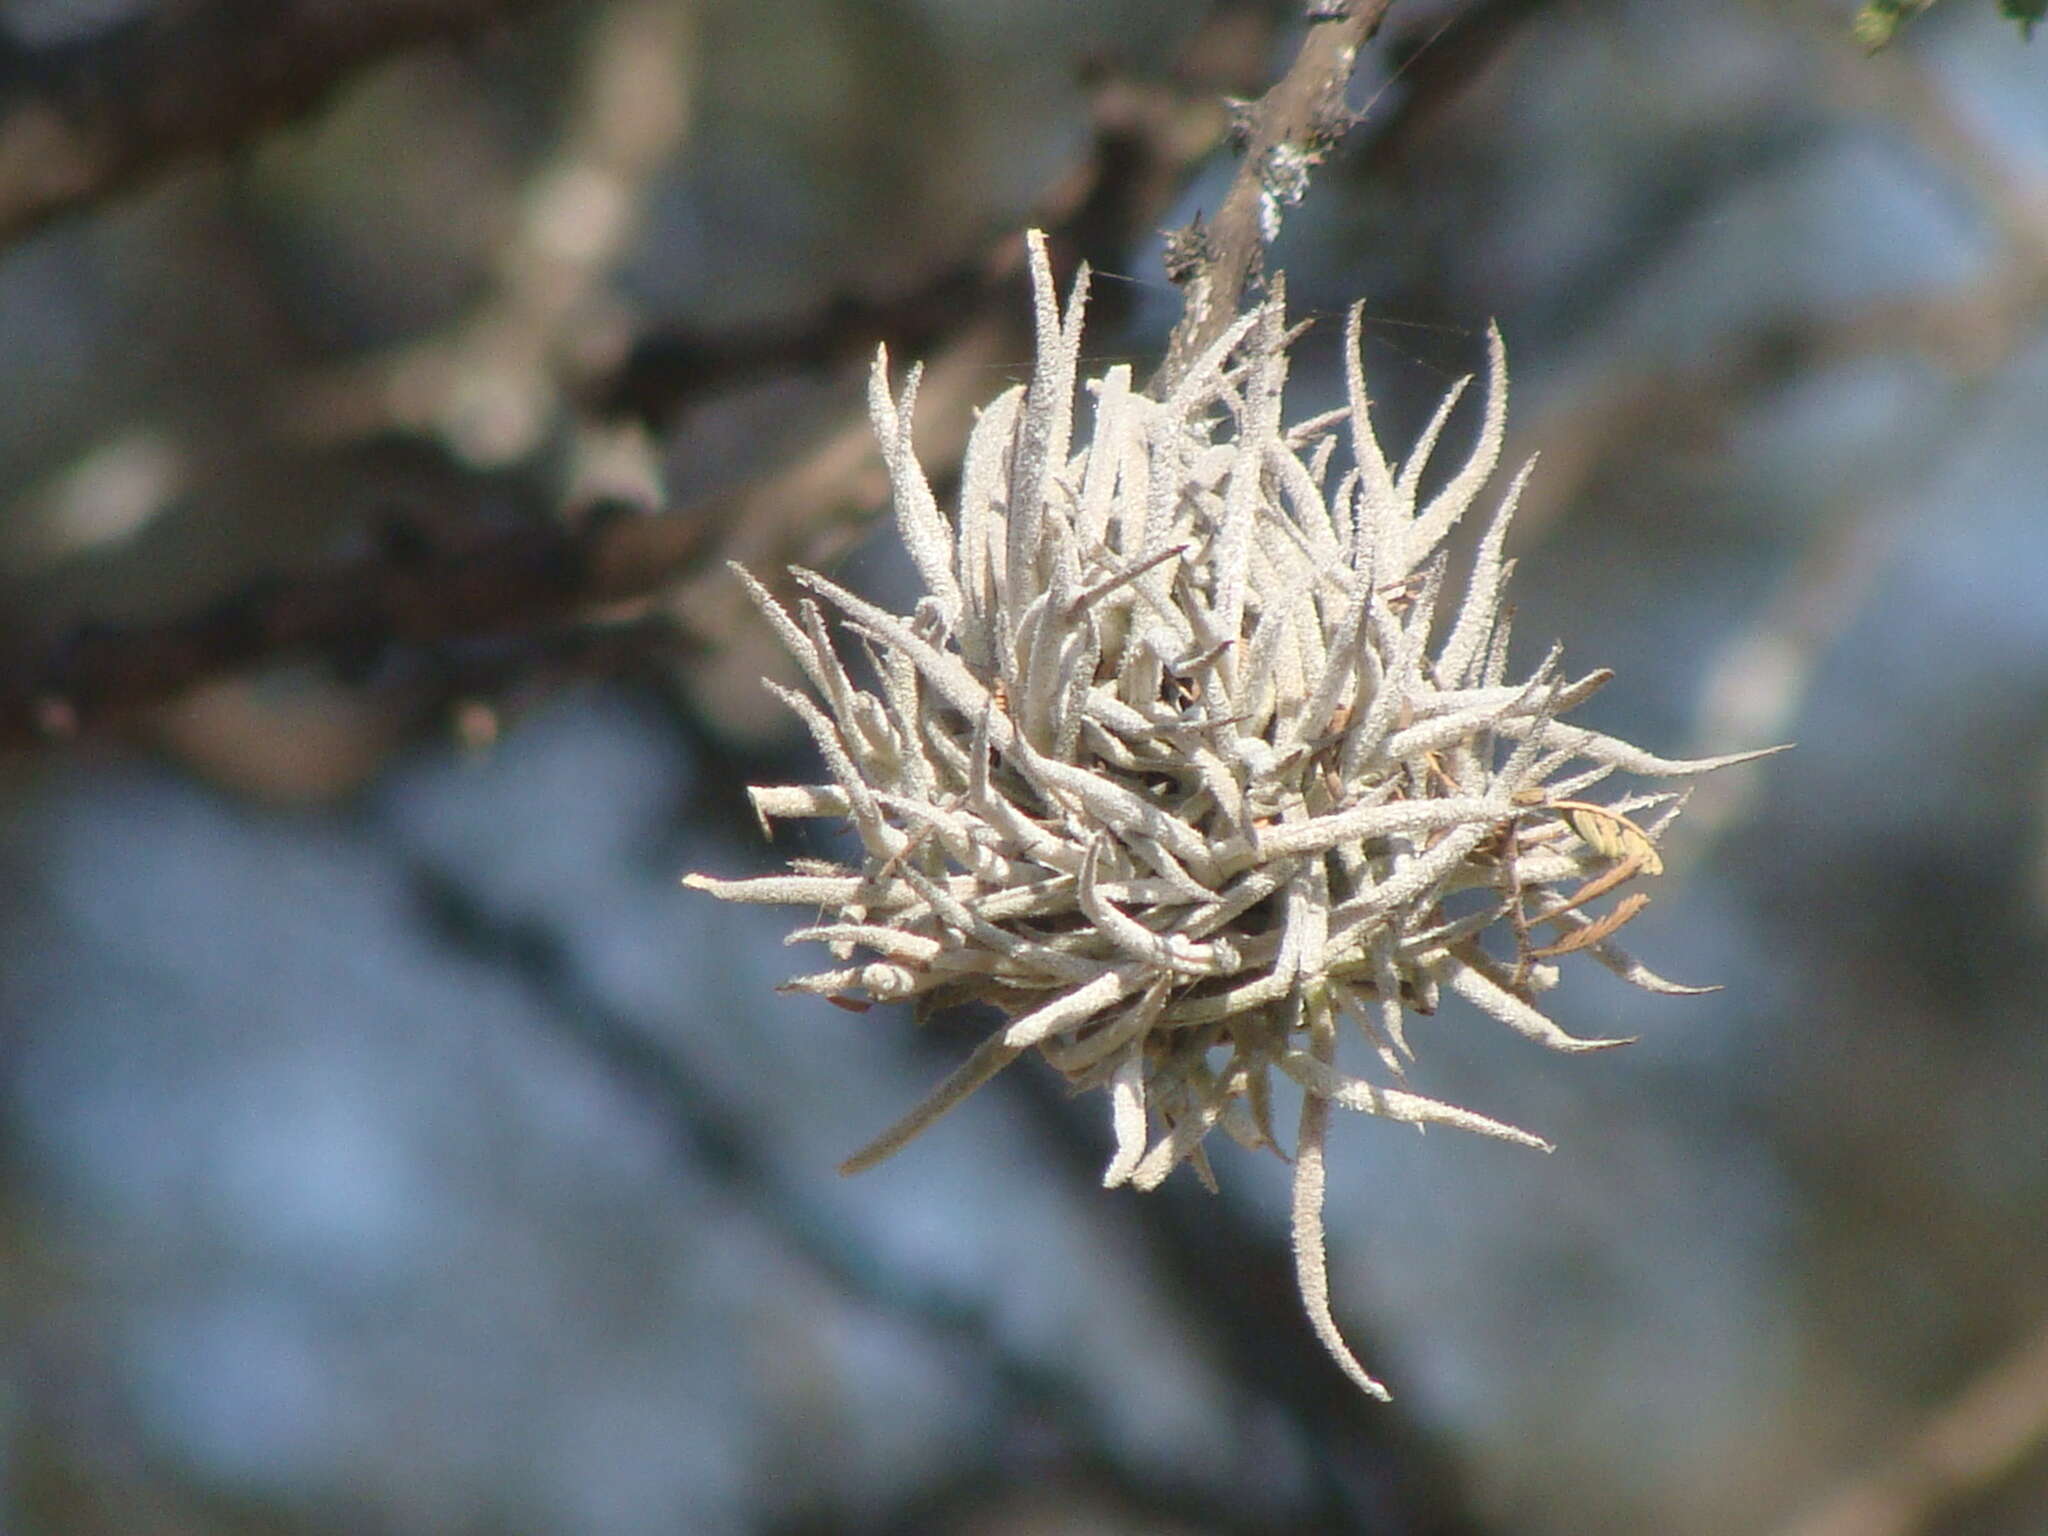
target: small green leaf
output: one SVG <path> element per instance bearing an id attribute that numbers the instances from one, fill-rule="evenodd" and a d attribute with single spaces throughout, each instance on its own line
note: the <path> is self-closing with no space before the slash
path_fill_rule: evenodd
<path id="1" fill-rule="evenodd" d="M 1935 0 L 1868 0 L 1851 22 L 1853 34 L 1858 42 L 1869 51 L 1875 52 L 1889 45 L 1902 25 L 1931 6 Z M 2035 0 L 2016 0 L 2023 5 Z"/>

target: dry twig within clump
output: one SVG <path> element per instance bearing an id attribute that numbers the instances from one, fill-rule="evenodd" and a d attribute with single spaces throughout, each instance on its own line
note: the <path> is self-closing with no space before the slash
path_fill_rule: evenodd
<path id="1" fill-rule="evenodd" d="M 1502 449 L 1506 371 L 1493 334 L 1482 426 L 1472 454 L 1425 503 L 1417 487 L 1463 384 L 1449 394 L 1404 464 L 1389 463 L 1373 432 L 1351 315 L 1348 409 L 1288 427 L 1280 416 L 1289 340 L 1279 296 L 1239 319 L 1157 401 L 1134 393 L 1123 365 L 1095 380 L 1092 440 L 1076 447 L 1074 404 L 1086 271 L 1061 315 L 1041 240 L 1032 240 L 1039 351 L 1034 379 L 983 410 L 967 451 L 957 522 L 938 509 L 910 445 L 917 370 L 896 399 L 878 358 L 870 397 L 904 539 L 929 592 L 909 618 L 889 613 L 810 571 L 796 574 L 867 656 L 875 686 L 859 687 L 842 664 L 819 602 L 805 597 L 792 615 L 739 572 L 818 694 L 781 693 L 815 738 L 834 782 L 751 791 L 761 817 L 848 817 L 866 849 L 860 870 L 805 861 L 784 877 L 688 881 L 725 899 L 815 906 L 828 917 L 791 938 L 824 942 L 843 964 L 788 984 L 842 1002 L 992 1003 L 1010 1018 L 920 1105 L 844 1166 L 854 1172 L 884 1159 L 1024 1052 L 1035 1048 L 1077 1087 L 1108 1091 L 1116 1147 L 1103 1182 L 1152 1189 L 1185 1160 L 1210 1182 L 1202 1142 L 1217 1125 L 1245 1146 L 1274 1146 L 1269 1075 L 1277 1068 L 1303 1089 L 1293 1211 L 1299 1281 L 1316 1333 L 1360 1387 L 1385 1396 L 1344 1345 L 1330 1311 L 1322 1230 L 1324 1129 L 1331 1104 L 1417 1125 L 1444 1124 L 1542 1148 L 1540 1138 L 1463 1109 L 1339 1070 L 1338 1020 L 1352 1016 L 1390 1078 L 1405 1081 L 1404 1009 L 1430 1013 L 1445 989 L 1534 1041 L 1567 1052 L 1621 1043 L 1570 1037 L 1532 1002 L 1557 979 L 1552 958 L 1580 949 L 1644 989 L 1680 993 L 1612 944 L 1641 894 L 1595 916 L 1589 905 L 1633 877 L 1661 871 L 1656 839 L 1676 808 L 1670 793 L 1587 799 L 1611 774 L 1694 775 L 1742 758 L 1670 761 L 1558 719 L 1609 675 L 1564 678 L 1555 649 L 1527 681 L 1508 681 L 1503 542 L 1522 477 L 1511 482 L 1479 544 L 1465 592 L 1439 640 L 1445 536 L 1480 496 Z M 1504 929 L 1512 955 L 1488 955 L 1480 936 Z M 1350 466 L 1334 472 L 1340 429 L 1348 429 Z"/>

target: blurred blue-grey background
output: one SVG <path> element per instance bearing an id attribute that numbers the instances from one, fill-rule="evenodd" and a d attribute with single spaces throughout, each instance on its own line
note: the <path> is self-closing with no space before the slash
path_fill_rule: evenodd
<path id="1" fill-rule="evenodd" d="M 842 1181 L 832 1168 L 958 1058 L 963 1036 L 777 994 L 785 916 L 694 897 L 676 877 L 770 866 L 737 786 L 811 776 L 804 743 L 756 697 L 766 652 L 713 568 L 659 611 L 685 638 L 597 665 L 510 637 L 488 653 L 305 658 L 216 683 L 106 731 L 0 759 L 0 1529 L 9 1532 L 1002 1532 L 2031 1533 L 2048 1521 L 2048 52 L 1979 0 L 1946 0 L 1874 58 L 1852 46 L 1847 5 L 1676 0 L 1402 0 L 1354 91 L 1367 125 L 1316 177 L 1277 251 L 1303 315 L 1296 412 L 1334 399 L 1338 316 L 1365 298 L 1367 375 L 1400 437 L 1502 325 L 1512 365 L 1511 454 L 1542 453 L 1517 540 L 1520 663 L 1560 638 L 1572 663 L 1620 673 L 1585 718 L 1663 752 L 1800 744 L 1696 794 L 1633 950 L 1711 997 L 1656 999 L 1571 967 L 1555 1013 L 1578 1033 L 1641 1036 L 1629 1051 L 1556 1059 L 1452 1009 L 1416 1025 L 1417 1085 L 1551 1136 L 1555 1156 L 1347 1123 L 1331 1155 L 1337 1304 L 1398 1403 L 1359 1404 L 1305 1337 L 1285 1264 L 1286 1169 L 1229 1151 L 1220 1196 L 1096 1190 L 1108 1127 L 1027 1064 L 875 1173 Z M 1286 14 L 1202 4 L 619 0 L 557 7 L 353 76 L 311 118 L 59 220 L 0 253 L 0 641 L 25 652 L 78 624 L 184 615 L 254 579 L 364 556 L 378 521 L 539 516 L 596 486 L 741 507 L 721 547 L 753 560 L 811 551 L 885 592 L 906 578 L 862 481 L 859 360 L 756 377 L 636 425 L 594 421 L 590 389 L 663 331 L 732 335 L 914 287 L 1058 206 L 1112 88 L 1176 93 L 1196 134 L 1214 103 L 1203 59 L 1250 49 L 1248 94 L 1292 56 Z M 1176 310 L 1154 231 L 1219 201 L 1231 162 L 1195 155 L 1099 282 L 1098 358 L 1155 358 Z M 0 20 L 32 54 L 171 0 L 5 0 Z M 1024 364 L 1015 332 L 969 344 L 939 331 L 959 403 L 994 395 Z"/>

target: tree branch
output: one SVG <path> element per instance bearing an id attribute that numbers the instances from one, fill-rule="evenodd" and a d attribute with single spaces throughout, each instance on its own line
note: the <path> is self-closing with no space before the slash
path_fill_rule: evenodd
<path id="1" fill-rule="evenodd" d="M 809 314 L 733 335 L 666 326 L 644 332 L 615 372 L 585 388 L 588 404 L 598 415 L 630 417 L 661 431 L 686 407 L 705 398 L 784 372 L 834 367 L 870 357 L 877 342 L 886 339 L 894 356 L 924 358 L 964 329 L 963 317 L 987 310 L 992 299 L 1010 303 L 1013 317 L 1030 312 L 1019 240 L 1012 236 L 933 273 L 911 289 L 880 298 L 843 292 Z M 1215 144 L 1213 124 L 1192 123 L 1178 92 L 1106 78 L 1095 85 L 1091 153 L 1042 203 L 1034 221 L 1048 230 L 1054 264 L 1065 280 L 1079 260 L 1113 264 L 1179 191 L 1192 163 Z M 1104 286 L 1090 297 L 1091 320 L 1113 325 L 1128 300 L 1122 288 Z"/>
<path id="2" fill-rule="evenodd" d="M 526 525 L 494 532 L 460 548 L 419 550 L 415 536 L 401 531 L 379 555 L 333 570 L 258 582 L 196 613 L 145 625 L 80 627 L 44 651 L 0 662 L 0 750 L 80 736 L 206 681 L 280 657 L 313 654 L 344 662 L 374 656 L 389 646 L 411 646 L 524 631 L 593 606 L 644 596 L 701 560 L 721 522 L 715 502 L 680 513 L 646 515 L 624 508 L 599 508 L 576 522 Z"/>
<path id="3" fill-rule="evenodd" d="M 212 0 L 202 5 L 169 7 L 78 40 L 0 58 L 0 245 L 12 241 L 66 210 L 88 205 L 192 155 L 225 150 L 317 108 L 333 89 L 370 64 L 417 45 L 468 36 L 494 23 L 540 8 L 544 0 Z"/>
<path id="4" fill-rule="evenodd" d="M 1312 16 L 1302 48 L 1286 74 L 1252 107 L 1241 125 L 1244 138 L 1242 161 L 1212 222 L 1206 228 L 1199 222 L 1169 236 L 1169 273 L 1185 290 L 1185 311 L 1173 334 L 1165 360 L 1149 388 L 1162 398 L 1195 360 L 1231 325 L 1247 287 L 1261 279 L 1265 248 L 1276 238 L 1283 209 L 1300 199 L 1309 173 L 1355 122 L 1345 96 L 1361 48 L 1376 33 L 1393 0 L 1344 0 Z"/>
<path id="5" fill-rule="evenodd" d="M 770 570 L 810 550 L 828 520 L 848 521 L 843 508 L 875 500 L 846 486 L 847 455 L 829 450 L 821 462 L 696 506 L 656 512 L 624 508 L 571 519 L 483 529 L 434 544 L 401 527 L 378 553 L 338 568 L 261 581 L 198 611 L 147 624 L 82 626 L 51 644 L 16 638 L 0 649 L 0 751 L 76 739 L 213 679 L 285 657 L 311 656 L 356 663 L 386 650 L 512 635 L 609 605 L 649 600 L 739 554 Z M 921 352 L 990 324 L 1013 326 L 1029 311 L 1022 294 L 1022 242 L 1010 235 L 974 259 L 950 265 L 916 289 L 877 303 L 840 302 L 811 317 L 808 327 L 776 327 L 723 343 L 701 338 L 643 354 L 640 369 L 593 391 L 600 406 L 659 419 L 706 394 L 758 373 L 867 355 L 879 339 Z M 1095 152 L 1054 190 L 1041 210 L 1063 267 L 1083 257 L 1112 264 L 1166 203 L 1200 145 L 1180 142 L 1166 103 L 1122 86 L 1108 86 L 1098 100 Z M 774 487 L 785 480 L 801 488 L 803 529 L 792 527 Z M 688 614 L 694 634 L 727 632 L 722 613 Z M 699 591 L 687 591 L 682 607 L 718 606 Z M 872 461 L 862 426 L 858 463 Z M 925 390 L 928 415 L 939 389 Z"/>
<path id="6" fill-rule="evenodd" d="M 376 554 L 338 568 L 262 581 L 204 608 L 151 624 L 82 627 L 52 642 L 17 636 L 0 655 L 0 751 L 103 731 L 198 684 L 283 658 L 309 656 L 356 664 L 387 650 L 499 638 L 576 620 L 593 609 L 685 591 L 678 614 L 693 634 L 722 630 L 693 611 L 704 594 L 684 584 L 734 553 L 772 570 L 828 531 L 786 529 L 743 490 L 703 506 L 484 529 L 420 549 L 418 537 L 401 537 Z M 898 352 L 929 353 L 989 322 L 1015 323 L 1018 242 L 1010 238 L 939 271 L 914 289 L 880 300 L 840 299 L 801 322 L 725 339 L 675 333 L 647 338 L 615 377 L 586 384 L 585 407 L 658 425 L 696 400 L 767 372 L 840 364 L 886 338 Z M 1052 233 L 1057 265 L 1086 258 L 1112 267 L 1172 197 L 1189 165 L 1214 142 L 1215 126 L 1196 127 L 1179 93 L 1108 79 L 1097 87 L 1094 151 L 1050 192 L 1038 218 Z M 1251 150 L 1214 227 L 1208 288 L 1226 325 L 1241 282 L 1262 256 L 1259 203 L 1268 196 L 1273 148 L 1292 145 L 1304 166 L 1351 120 L 1342 99 L 1358 48 L 1391 0 L 1359 0 L 1339 19 L 1316 22 L 1296 64 L 1258 106 Z M 391 45 L 534 4 L 534 0 L 363 0 L 344 19 L 320 25 L 320 0 L 285 0 L 274 17 L 242 34 L 247 56 L 311 35 L 331 65 L 351 38 L 358 60 L 372 35 Z M 0 232 L 9 216 L 8 129 L 19 106 L 0 92 Z M 837 519 L 858 495 L 816 495 L 815 474 L 806 476 L 805 520 Z M 200 18 L 144 31 L 198 35 L 236 9 L 239 0 L 222 0 Z M 129 70 L 144 56 L 167 58 L 131 35 Z M 1240 37 L 1229 56 L 1263 53 Z M 80 59 L 96 55 L 99 42 L 73 46 Z M 270 101 L 285 100 L 271 69 Z M 309 73 L 292 75 L 310 101 Z M 159 109 L 137 108 L 138 123 Z"/>

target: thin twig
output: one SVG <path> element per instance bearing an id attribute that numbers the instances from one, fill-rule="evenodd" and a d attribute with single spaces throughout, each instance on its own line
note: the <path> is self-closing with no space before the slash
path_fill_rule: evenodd
<path id="1" fill-rule="evenodd" d="M 1197 223 L 1168 237 L 1171 274 L 1184 288 L 1186 308 L 1150 391 L 1162 398 L 1238 315 L 1246 288 L 1261 278 L 1264 253 L 1277 234 L 1282 210 L 1301 197 L 1308 173 L 1355 122 L 1345 96 L 1361 48 L 1374 35 L 1393 0 L 1349 0 L 1313 14 L 1301 50 L 1286 74 L 1251 109 L 1245 121 L 1243 160 L 1212 222 Z"/>

